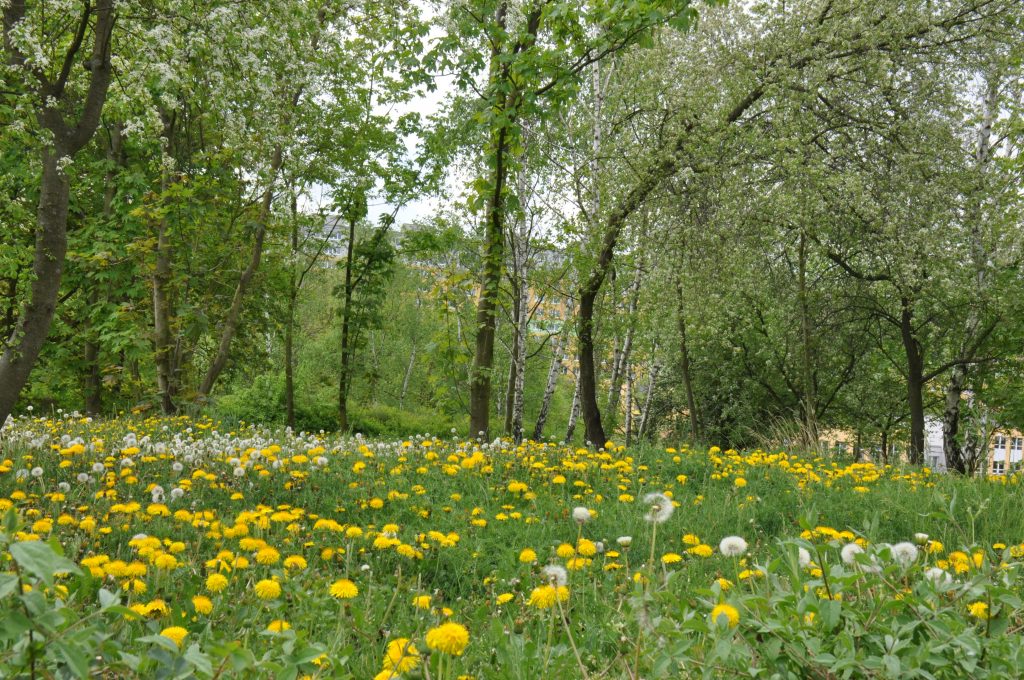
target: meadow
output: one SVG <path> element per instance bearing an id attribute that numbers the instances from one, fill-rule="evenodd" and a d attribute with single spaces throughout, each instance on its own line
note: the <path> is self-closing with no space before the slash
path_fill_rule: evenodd
<path id="1" fill-rule="evenodd" d="M 872 677 L 1019 677 L 1024 671 L 1021 605 L 1024 523 L 1019 476 L 964 480 L 928 471 L 777 452 L 613 445 L 594 450 L 553 443 L 466 440 L 451 432 L 389 441 L 275 430 L 242 424 L 231 430 L 209 419 L 124 417 L 109 420 L 21 417 L 3 431 L 0 447 L 0 512 L 3 516 L 0 586 L 0 675 L 7 678 L 55 677 L 481 679 L 487 678 Z"/>

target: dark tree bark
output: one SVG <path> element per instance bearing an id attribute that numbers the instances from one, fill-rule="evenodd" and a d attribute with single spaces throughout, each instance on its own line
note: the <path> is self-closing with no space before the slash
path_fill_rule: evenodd
<path id="1" fill-rule="evenodd" d="M 512 131 L 517 122 L 517 110 L 523 95 L 522 88 L 510 71 L 511 62 L 503 58 L 502 43 L 495 42 L 491 56 L 491 78 L 489 89 L 495 99 L 491 105 L 506 118 L 491 135 L 486 153 L 491 156 L 487 165 L 491 166 L 484 248 L 484 261 L 479 300 L 477 306 L 474 359 L 470 375 L 470 437 L 476 437 L 482 432 L 485 438 L 489 436 L 490 426 L 491 394 L 497 304 L 504 261 L 506 210 L 506 186 L 509 170 L 509 157 Z M 515 55 L 532 46 L 538 36 L 544 3 L 535 2 L 526 17 L 523 38 L 511 48 Z M 507 18 L 507 2 L 501 2 L 496 12 L 495 22 L 504 32 Z"/>
<path id="2" fill-rule="evenodd" d="M 631 355 L 636 327 L 636 314 L 642 285 L 643 273 L 641 261 L 628 291 L 627 316 L 627 328 L 621 347 L 615 352 L 607 402 L 607 416 L 610 428 L 614 429 L 622 388 L 623 379 L 626 373 L 626 367 L 630 365 Z"/>
<path id="3" fill-rule="evenodd" d="M 174 399 L 176 392 L 176 367 L 175 354 L 171 342 L 171 313 L 170 292 L 172 251 L 168 233 L 169 225 L 165 215 L 156 222 L 155 247 L 154 256 L 155 260 L 153 273 L 151 280 L 154 327 L 154 359 L 161 410 L 164 415 L 171 415 L 177 411 Z M 177 120 L 174 113 L 163 115 L 165 153 L 170 155 L 172 142 Z M 164 170 L 161 179 L 161 195 L 165 195 L 171 181 L 167 170 Z"/>
<path id="4" fill-rule="evenodd" d="M 84 395 L 84 412 L 91 415 L 100 415 L 103 411 L 103 393 L 102 370 L 100 363 L 100 345 L 98 339 L 90 332 L 85 341 L 83 355 L 85 366 Z M 97 286 L 93 286 L 88 295 L 88 303 L 91 308 L 101 303 L 100 290 Z"/>
<path id="5" fill-rule="evenodd" d="M 924 387 L 925 383 L 923 349 L 915 333 L 913 322 L 913 312 L 910 300 L 905 297 L 901 299 L 900 333 L 906 359 L 908 407 L 910 415 L 910 437 L 909 462 L 919 465 L 923 462 L 925 438 Z"/>
<path id="6" fill-rule="evenodd" d="M 797 293 L 800 318 L 801 346 L 801 377 L 803 396 L 801 405 L 804 417 L 804 433 L 805 445 L 808 450 L 817 449 L 819 440 L 817 418 L 818 409 L 817 382 L 814 366 L 815 351 L 812 338 L 812 321 L 810 311 L 807 277 L 808 243 L 805 231 L 801 230 L 798 243 L 798 289 Z"/>
<path id="7" fill-rule="evenodd" d="M 481 432 L 486 439 L 489 434 L 489 422 L 497 305 L 504 258 L 505 188 L 507 177 L 506 155 L 508 150 L 507 131 L 503 126 L 495 136 L 494 146 L 495 160 L 492 178 L 492 192 L 489 199 L 488 216 L 485 238 L 484 267 L 476 318 L 476 333 L 474 359 L 470 379 L 470 436 L 478 436 Z"/>
<path id="8" fill-rule="evenodd" d="M 261 261 L 264 242 L 274 195 L 273 186 L 283 162 L 283 151 L 279 144 L 272 154 L 268 184 L 263 195 L 257 220 L 253 246 L 249 262 L 238 280 L 229 309 L 222 324 L 222 331 L 216 354 L 206 373 L 198 391 L 198 396 L 202 399 L 209 395 L 217 379 L 225 367 L 230 355 L 230 345 L 238 330 L 246 294 Z"/>
<path id="9" fill-rule="evenodd" d="M 84 358 L 86 369 L 84 390 L 85 412 L 94 415 L 100 415 L 103 410 L 103 388 L 100 341 L 93 329 L 86 329 L 85 336 Z M 110 131 L 110 139 L 107 151 L 107 159 L 112 164 L 105 177 L 102 213 L 103 220 L 109 224 L 112 217 L 118 169 L 124 165 L 122 129 L 120 123 L 115 123 Z M 93 285 L 88 295 L 90 308 L 94 308 L 102 301 L 103 295 L 99 286 Z"/>
<path id="10" fill-rule="evenodd" d="M 42 165 L 31 285 L 28 299 L 21 310 L 14 330 L 5 345 L 0 361 L 0 425 L 7 419 L 26 383 L 49 333 L 57 303 L 67 248 L 67 223 L 69 203 L 69 180 L 62 168 L 63 158 L 72 159 L 91 139 L 99 123 L 111 79 L 111 38 L 116 18 L 111 0 L 101 0 L 96 6 L 86 3 L 73 40 L 67 49 L 61 71 L 56 81 L 51 82 L 39 72 L 35 74 L 40 83 L 34 95 L 45 104 L 36 112 L 40 125 L 52 135 L 52 141 L 42 149 Z M 92 50 L 86 66 L 89 72 L 88 83 L 79 115 L 69 120 L 62 111 L 68 99 L 66 89 L 68 79 L 77 61 L 90 25 L 92 24 Z M 10 0 L 3 14 L 4 46 L 9 62 L 31 72 L 35 70 L 6 36 L 24 17 L 26 10 L 24 0 Z"/>
<path id="11" fill-rule="evenodd" d="M 348 218 L 349 228 L 346 249 L 346 261 L 343 292 L 342 322 L 340 343 L 341 365 L 339 376 L 338 409 L 339 428 L 343 433 L 349 429 L 347 403 L 350 380 L 352 351 L 351 344 L 352 304 L 354 290 L 353 277 L 354 254 L 355 248 L 355 229 L 358 218 L 351 214 Z"/>
<path id="12" fill-rule="evenodd" d="M 687 400 L 688 417 L 691 431 L 691 439 L 694 443 L 700 439 L 699 419 L 696 402 L 693 389 L 687 337 L 687 328 L 685 312 L 685 299 L 681 279 L 677 278 L 676 282 L 677 302 L 677 318 L 681 356 L 680 369 Z"/>

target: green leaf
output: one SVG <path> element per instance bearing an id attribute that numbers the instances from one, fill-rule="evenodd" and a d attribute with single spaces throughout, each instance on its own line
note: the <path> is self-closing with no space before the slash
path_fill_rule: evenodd
<path id="1" fill-rule="evenodd" d="M 8 573 L 0 574 L 0 598 L 8 596 L 18 588 L 18 579 L 16 575 Z"/>
<path id="2" fill-rule="evenodd" d="M 72 672 L 79 678 L 87 678 L 89 675 L 89 657 L 81 650 L 62 640 L 59 639 L 52 642 L 57 652 L 57 656 L 65 661 Z"/>
<path id="3" fill-rule="evenodd" d="M 19 566 L 49 586 L 53 585 L 54 578 L 57 574 L 74 573 L 80 575 L 81 571 L 74 563 L 60 555 L 50 544 L 39 541 L 13 543 L 8 549 Z"/>

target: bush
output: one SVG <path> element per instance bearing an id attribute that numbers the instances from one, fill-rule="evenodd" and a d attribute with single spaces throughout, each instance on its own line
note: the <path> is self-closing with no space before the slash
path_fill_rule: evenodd
<path id="1" fill-rule="evenodd" d="M 250 385 L 242 386 L 215 399 L 209 410 L 212 417 L 229 425 L 245 422 L 281 427 L 286 421 L 283 377 L 262 375 Z M 444 414 L 425 411 L 412 411 L 383 404 L 364 406 L 350 403 L 350 428 L 352 432 L 377 437 L 403 437 L 418 433 L 447 434 L 455 426 L 460 432 L 466 429 L 462 422 Z M 338 423 L 335 399 L 312 397 L 301 398 L 297 394 L 295 410 L 295 430 L 310 432 L 336 432 Z"/>

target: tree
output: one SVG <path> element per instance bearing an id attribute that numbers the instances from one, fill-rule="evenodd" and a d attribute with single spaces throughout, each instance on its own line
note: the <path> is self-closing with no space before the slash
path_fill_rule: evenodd
<path id="1" fill-rule="evenodd" d="M 57 302 L 67 248 L 67 227 L 69 196 L 68 165 L 89 142 L 98 126 L 112 76 L 113 35 L 117 17 L 112 0 L 84 0 L 78 20 L 65 23 L 61 17 L 50 17 L 44 12 L 33 12 L 25 0 L 11 0 L 3 10 L 5 67 L 3 75 L 5 97 L 18 97 L 17 107 L 32 118 L 45 139 L 39 146 L 41 167 L 31 291 L 0 357 L 0 423 L 6 420 L 30 374 L 49 332 Z M 60 57 L 48 63 L 37 59 L 38 51 Z M 74 67 L 83 54 L 88 54 L 83 74 Z M 41 36 L 45 43 L 36 43 L 36 36 Z"/>

